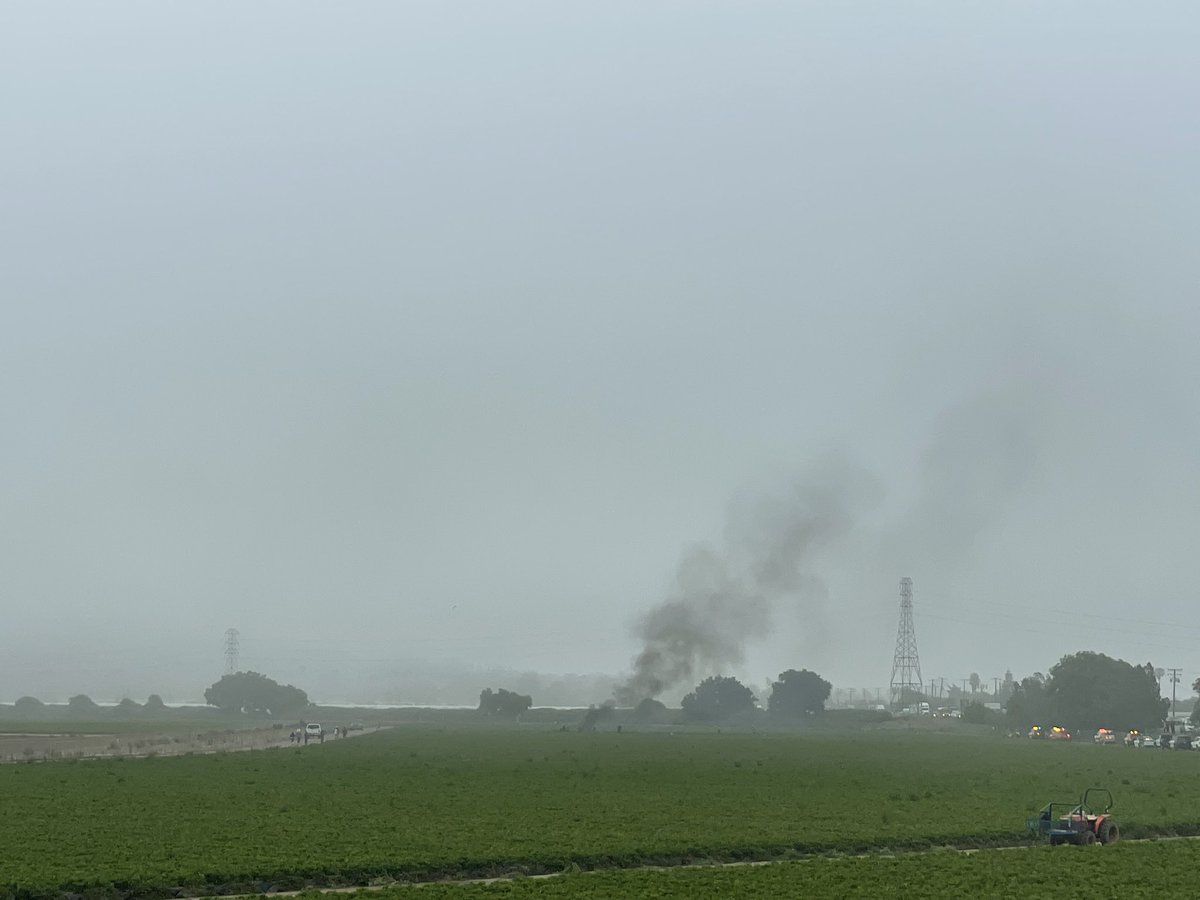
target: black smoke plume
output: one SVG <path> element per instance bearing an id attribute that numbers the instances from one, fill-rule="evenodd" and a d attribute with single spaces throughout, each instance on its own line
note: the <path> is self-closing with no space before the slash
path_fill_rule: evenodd
<path id="1" fill-rule="evenodd" d="M 747 641 L 766 636 L 771 626 L 773 610 L 782 602 L 817 604 L 825 594 L 823 582 L 807 568 L 812 552 L 849 529 L 864 506 L 878 498 L 875 480 L 861 469 L 842 462 L 827 462 L 782 492 L 745 497 L 730 506 L 723 549 L 702 545 L 690 548 L 678 563 L 674 594 L 642 616 L 635 629 L 644 646 L 633 662 L 633 671 L 614 693 L 618 702 L 626 707 L 742 663 Z"/>

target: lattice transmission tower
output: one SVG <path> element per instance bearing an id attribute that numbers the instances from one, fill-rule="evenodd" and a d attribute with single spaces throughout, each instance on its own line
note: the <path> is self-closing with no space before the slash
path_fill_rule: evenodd
<path id="1" fill-rule="evenodd" d="M 239 631 L 235 628 L 228 628 L 225 634 L 225 670 L 226 674 L 236 674 L 239 670 Z"/>
<path id="2" fill-rule="evenodd" d="M 891 700 L 893 708 L 899 708 L 916 703 L 923 690 L 923 686 L 913 620 L 912 579 L 904 576 L 900 582 L 900 614 L 891 681 Z"/>

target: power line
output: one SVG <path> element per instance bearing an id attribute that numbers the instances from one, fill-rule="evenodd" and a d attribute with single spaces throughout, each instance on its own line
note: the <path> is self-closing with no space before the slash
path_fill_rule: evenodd
<path id="1" fill-rule="evenodd" d="M 1165 649 L 1186 649 L 1190 652 L 1194 651 L 1194 642 L 1186 636 L 1120 627 L 1108 629 L 1091 626 L 1079 627 L 1079 623 L 1071 620 L 1059 621 L 1044 619 L 1035 627 L 1027 624 L 1019 624 L 1003 617 L 975 618 L 926 612 L 926 616 L 935 620 L 993 630 L 998 628 L 1009 632 L 1045 635 L 1049 626 L 1071 627 L 1078 636 L 1094 639 L 1099 638 L 1109 640 L 1119 637 L 1124 644 L 1146 647 L 1160 653 Z"/>
<path id="2" fill-rule="evenodd" d="M 1019 611 L 1035 613 L 1039 615 L 1052 614 L 1069 617 L 1073 622 L 1082 619 L 1093 619 L 1167 628 L 1175 630 L 1182 630 L 1200 632 L 1200 625 L 1193 623 L 1184 623 L 1166 622 L 1084 611 L 1076 609 L 1065 609 L 1038 605 L 1020 604 L 1003 601 L 986 601 L 986 606 L 990 608 L 1000 606 Z M 935 603 L 924 608 L 936 611 L 943 608 Z M 970 605 L 969 602 L 962 605 Z"/>

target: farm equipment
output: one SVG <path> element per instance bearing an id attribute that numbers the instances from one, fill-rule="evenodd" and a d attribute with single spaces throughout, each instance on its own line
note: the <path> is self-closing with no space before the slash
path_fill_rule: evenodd
<path id="1" fill-rule="evenodd" d="M 1117 823 L 1111 819 L 1109 812 L 1113 805 L 1112 795 L 1106 788 L 1087 788 L 1078 803 L 1062 802 L 1052 802 L 1046 805 L 1036 817 L 1028 819 L 1026 823 L 1028 830 L 1037 835 L 1046 836 L 1052 845 L 1067 843 L 1082 844 L 1113 843 L 1119 840 L 1120 832 Z"/>

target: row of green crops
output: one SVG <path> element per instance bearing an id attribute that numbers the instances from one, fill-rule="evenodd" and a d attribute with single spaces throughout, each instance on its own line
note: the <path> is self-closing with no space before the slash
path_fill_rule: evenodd
<path id="1" fill-rule="evenodd" d="M 1003 898 L 1075 894 L 1089 898 L 1195 897 L 1191 874 L 1200 864 L 1200 842 L 1190 840 L 1097 847 L 1028 848 L 1016 851 L 986 850 L 971 854 L 940 852 L 892 858 L 828 858 L 745 867 L 602 871 L 542 879 L 519 879 L 501 883 L 397 888 L 369 896 L 374 900 L 426 900 L 506 897 L 547 899 L 562 898 L 784 898 L 789 897 L 860 898 Z"/>
<path id="2" fill-rule="evenodd" d="M 67 762 L 0 767 L 0 893 L 39 898 L 65 890 L 100 896 L 109 888 L 148 895 L 207 885 L 236 885 L 258 890 L 304 883 L 364 883 L 373 878 L 557 870 L 572 863 L 588 868 L 698 859 L 760 859 L 798 852 L 1005 843 L 1020 839 L 1025 817 L 1050 799 L 1069 799 L 1086 785 L 1107 785 L 1118 799 L 1118 817 L 1129 837 L 1150 828 L 1200 832 L 1193 786 L 1200 775 L 1200 754 L 942 736 L 881 736 L 875 739 L 771 734 L 591 734 L 489 730 L 432 731 L 413 728 L 301 748 L 157 759 Z"/>

